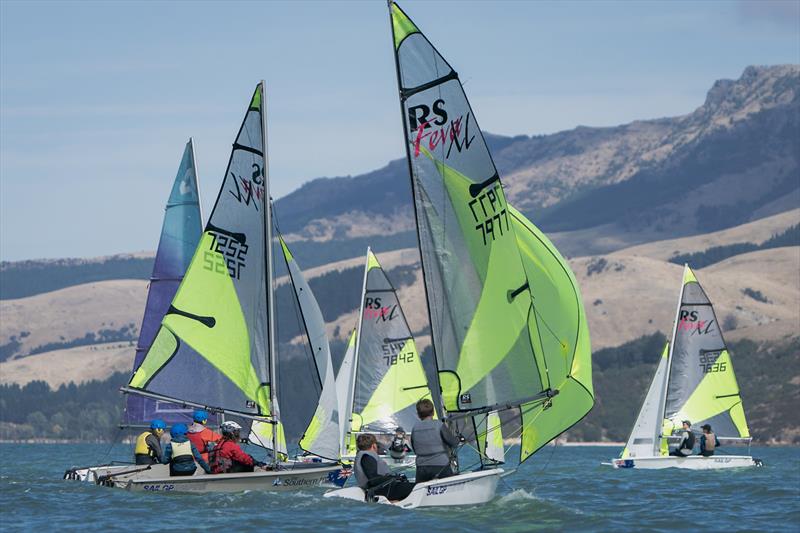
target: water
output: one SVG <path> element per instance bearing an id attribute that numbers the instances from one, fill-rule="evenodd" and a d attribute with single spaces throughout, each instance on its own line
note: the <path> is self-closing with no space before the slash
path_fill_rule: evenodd
<path id="1" fill-rule="evenodd" d="M 513 474 L 500 482 L 497 498 L 488 505 L 463 508 L 408 510 L 321 498 L 322 490 L 279 494 L 259 493 L 220 495 L 135 494 L 109 488 L 60 480 L 63 472 L 68 466 L 93 464 L 104 458 L 109 445 L 37 445 L 0 444 L 3 459 L 0 468 L 0 526 L 4 531 L 19 530 L 82 528 L 104 531 L 122 530 L 153 531 L 171 529 L 214 528 L 222 530 L 318 531 L 322 530 L 417 531 L 426 529 L 481 532 L 498 531 L 566 530 L 603 531 L 615 530 L 668 531 L 691 529 L 746 531 L 800 531 L 800 448 L 753 448 L 753 455 L 764 460 L 766 467 L 734 471 L 697 472 L 676 470 L 648 471 L 615 470 L 599 464 L 620 451 L 605 447 L 546 447 Z M 117 445 L 106 459 L 128 459 L 129 448 Z"/>

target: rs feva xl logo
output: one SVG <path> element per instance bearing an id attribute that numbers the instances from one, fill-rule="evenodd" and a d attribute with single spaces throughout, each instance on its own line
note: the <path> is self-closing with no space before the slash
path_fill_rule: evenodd
<path id="1" fill-rule="evenodd" d="M 709 333 L 713 331 L 712 327 L 715 321 L 713 320 L 699 320 L 698 311 L 681 310 L 679 316 L 679 321 L 677 325 L 677 331 L 687 331 L 701 335 Z"/>
<path id="2" fill-rule="evenodd" d="M 433 151 L 439 147 L 446 148 L 445 158 L 450 157 L 453 147 L 459 152 L 469 149 L 475 135 L 469 136 L 470 111 L 454 120 L 450 120 L 443 99 L 437 99 L 431 105 L 423 104 L 408 107 L 408 120 L 410 131 L 409 133 L 414 146 L 414 157 L 418 157 L 420 152 L 420 144 L 424 142 L 429 150 Z"/>

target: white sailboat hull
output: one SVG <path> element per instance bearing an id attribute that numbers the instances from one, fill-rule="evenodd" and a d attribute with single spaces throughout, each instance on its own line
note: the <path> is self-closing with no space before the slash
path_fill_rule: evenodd
<path id="1" fill-rule="evenodd" d="M 685 457 L 662 456 L 656 457 L 641 457 L 622 459 L 612 459 L 611 465 L 615 468 L 653 469 L 676 468 L 695 470 L 705 470 L 739 468 L 761 466 L 761 461 L 750 456 L 718 455 L 707 457 L 694 455 Z"/>
<path id="2" fill-rule="evenodd" d="M 304 467 L 287 470 L 268 471 L 259 469 L 253 472 L 207 475 L 200 469 L 192 476 L 169 476 L 169 467 L 165 465 L 153 465 L 150 469 L 136 473 L 115 475 L 101 481 L 102 484 L 135 492 L 205 493 L 216 492 L 269 491 L 288 491 L 332 485 L 331 477 L 337 476 L 341 470 L 340 466 L 315 467 L 311 468 Z"/>
<path id="3" fill-rule="evenodd" d="M 385 504 L 407 509 L 412 509 L 420 507 L 430 507 L 472 505 L 482 504 L 490 501 L 494 498 L 498 482 L 504 470 L 499 468 L 489 470 L 467 473 L 417 484 L 406 499 L 396 502 L 391 502 L 382 496 L 377 496 L 375 503 Z M 340 498 L 362 502 L 366 501 L 365 491 L 357 486 L 327 492 L 324 496 L 328 498 Z"/>
<path id="4" fill-rule="evenodd" d="M 64 475 L 64 480 L 72 480 L 91 483 L 96 483 L 98 478 L 126 472 L 147 469 L 148 465 L 142 465 L 125 464 L 121 465 L 101 465 L 89 467 L 77 468 L 73 468 L 66 471 Z"/>

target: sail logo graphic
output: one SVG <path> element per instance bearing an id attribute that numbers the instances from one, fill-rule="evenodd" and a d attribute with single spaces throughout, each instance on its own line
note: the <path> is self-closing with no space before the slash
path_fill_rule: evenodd
<path id="1" fill-rule="evenodd" d="M 207 232 L 214 238 L 208 250 L 204 251 L 203 264 L 204 269 L 222 274 L 227 273 L 231 278 L 239 280 L 241 269 L 246 266 L 246 256 L 249 246 L 230 236 L 212 231 Z"/>
<path id="2" fill-rule="evenodd" d="M 698 311 L 693 311 L 681 310 L 677 327 L 677 331 L 687 331 L 691 334 L 695 334 L 702 335 L 707 334 L 713 331 L 712 327 L 715 321 L 713 320 L 699 320 L 698 315 Z"/>
<path id="3" fill-rule="evenodd" d="M 397 304 L 390 306 L 382 306 L 380 297 L 377 298 L 367 297 L 364 304 L 364 319 L 375 319 L 376 323 L 379 320 L 388 321 L 392 320 L 396 315 L 397 309 Z"/>
<path id="4" fill-rule="evenodd" d="M 485 188 L 467 204 L 476 223 L 475 230 L 481 232 L 484 246 L 511 231 L 508 215 L 507 204 L 502 187 L 499 181 L 495 181 L 494 187 Z"/>
<path id="5" fill-rule="evenodd" d="M 703 373 L 725 372 L 727 369 L 727 365 L 725 361 L 719 362 L 717 361 L 721 354 L 721 352 L 707 352 L 705 353 L 701 352 L 699 356 L 700 366 Z"/>
<path id="6" fill-rule="evenodd" d="M 431 107 L 424 104 L 409 107 L 407 111 L 411 137 L 414 148 L 414 157 L 418 157 L 420 153 L 420 145 L 425 142 L 429 150 L 433 151 L 440 146 L 447 146 L 446 158 L 450 157 L 453 147 L 459 152 L 469 149 L 475 136 L 469 134 L 470 112 L 455 119 L 448 121 L 448 114 L 444 107 L 445 103 L 444 99 L 436 99 Z M 432 113 L 436 118 L 429 118 Z"/>
<path id="7" fill-rule="evenodd" d="M 232 171 L 230 172 L 235 191 L 231 190 L 227 191 L 240 203 L 244 203 L 248 207 L 251 203 L 257 212 L 258 206 L 264 196 L 264 177 L 263 170 L 258 164 L 252 163 L 252 173 L 249 179 L 242 176 L 238 176 Z"/>

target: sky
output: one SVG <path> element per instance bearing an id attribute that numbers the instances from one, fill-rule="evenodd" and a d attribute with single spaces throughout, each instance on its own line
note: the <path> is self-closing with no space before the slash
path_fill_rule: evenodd
<path id="1" fill-rule="evenodd" d="M 353 2 L 188 2 L 57 2 L 0 0 L 0 260 L 94 256 L 156 249 L 165 204 L 187 138 L 194 137 L 205 214 L 217 195 L 232 143 L 256 83 L 267 81 L 270 170 L 273 197 L 280 198 L 313 178 L 362 174 L 404 155 L 388 14 L 385 0 Z M 600 1 L 522 2 L 403 2 L 399 3 L 457 71 L 483 129 L 498 134 L 545 134 L 585 126 L 612 126 L 636 120 L 686 114 L 701 105 L 715 79 L 737 79 L 748 64 L 800 63 L 800 1 L 606 2 Z"/>

